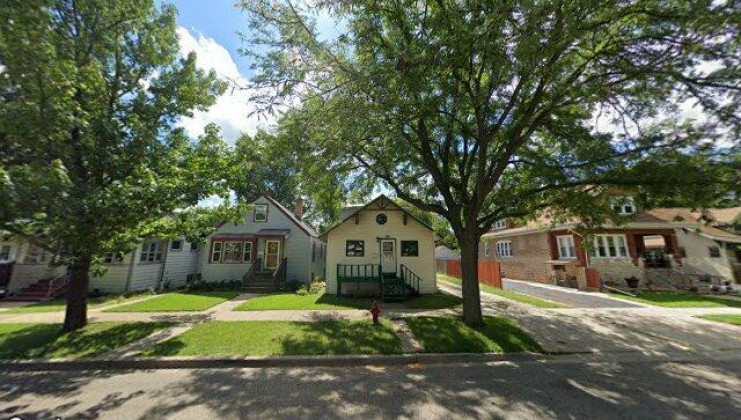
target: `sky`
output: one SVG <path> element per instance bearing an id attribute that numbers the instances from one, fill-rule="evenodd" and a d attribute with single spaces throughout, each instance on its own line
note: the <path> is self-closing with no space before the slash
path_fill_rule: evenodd
<path id="1" fill-rule="evenodd" d="M 248 59 L 238 53 L 243 44 L 238 34 L 247 30 L 247 22 L 245 17 L 235 5 L 236 0 L 167 0 L 178 8 L 177 20 L 180 49 L 184 55 L 192 51 L 197 53 L 197 65 L 204 69 L 213 69 L 221 77 L 245 86 L 252 74 Z M 259 127 L 268 128 L 276 121 L 274 116 L 254 113 L 255 109 L 249 102 L 250 93 L 244 90 L 228 89 L 207 112 L 196 111 L 194 117 L 183 120 L 181 124 L 190 136 L 197 137 L 208 123 L 212 122 L 221 126 L 224 140 L 231 145 L 243 133 L 254 134 Z M 319 33 L 327 37 L 332 36 L 336 33 L 336 23 L 327 17 L 321 17 L 316 21 Z"/>

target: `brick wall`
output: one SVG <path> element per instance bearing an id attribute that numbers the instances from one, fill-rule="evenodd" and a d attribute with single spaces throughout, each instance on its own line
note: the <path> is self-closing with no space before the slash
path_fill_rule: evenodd
<path id="1" fill-rule="evenodd" d="M 551 277 L 552 271 L 551 266 L 547 263 L 551 258 L 548 241 L 548 235 L 545 233 L 537 233 L 533 234 L 516 236 L 498 240 L 507 240 L 512 242 L 513 257 L 496 258 L 496 245 L 497 239 L 491 242 L 490 247 L 491 252 L 489 256 L 484 255 L 484 249 L 483 244 L 480 248 L 480 258 L 495 260 L 500 262 L 502 271 L 505 277 L 522 280 L 526 280 L 547 283 L 552 283 Z"/>

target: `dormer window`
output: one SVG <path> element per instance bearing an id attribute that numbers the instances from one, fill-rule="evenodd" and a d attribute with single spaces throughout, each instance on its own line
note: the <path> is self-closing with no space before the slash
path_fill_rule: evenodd
<path id="1" fill-rule="evenodd" d="M 634 201 L 632 197 L 616 197 L 611 200 L 611 206 L 615 212 L 621 215 L 631 215 L 636 213 L 636 207 Z"/>
<path id="2" fill-rule="evenodd" d="M 501 229 L 506 228 L 506 220 L 502 219 L 495 221 L 493 225 L 493 229 Z"/>
<path id="3" fill-rule="evenodd" d="M 257 204 L 256 206 L 255 204 L 254 215 L 254 221 L 257 222 L 266 222 L 267 220 L 267 213 L 268 209 L 266 204 Z"/>

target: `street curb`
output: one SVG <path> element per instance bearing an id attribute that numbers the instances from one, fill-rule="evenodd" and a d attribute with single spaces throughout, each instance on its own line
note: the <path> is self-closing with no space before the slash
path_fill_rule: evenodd
<path id="1" fill-rule="evenodd" d="M 514 353 L 510 354 L 492 353 L 462 353 L 458 354 L 423 354 L 308 356 L 253 357 L 239 358 L 204 358 L 170 357 L 151 359 L 142 358 L 115 360 L 96 360 L 92 359 L 76 360 L 0 360 L 0 370 L 13 371 L 83 370 L 121 370 L 144 369 L 191 369 L 214 368 L 255 368 L 278 367 L 347 367 L 370 366 L 395 366 L 417 364 L 439 364 L 514 361 L 539 361 L 550 359 L 549 355 L 530 353 Z"/>

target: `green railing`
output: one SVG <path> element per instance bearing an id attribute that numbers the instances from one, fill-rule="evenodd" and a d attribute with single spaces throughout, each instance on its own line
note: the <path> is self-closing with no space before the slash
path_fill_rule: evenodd
<path id="1" fill-rule="evenodd" d="M 359 283 L 381 283 L 383 278 L 381 267 L 381 265 L 375 264 L 337 264 L 337 295 L 342 295 L 342 283 L 353 283 L 357 284 L 359 292 Z"/>
<path id="2" fill-rule="evenodd" d="M 420 282 L 422 281 L 419 276 L 418 276 L 407 267 L 401 263 L 400 270 L 401 278 L 406 286 L 410 288 L 415 294 L 420 294 Z"/>

